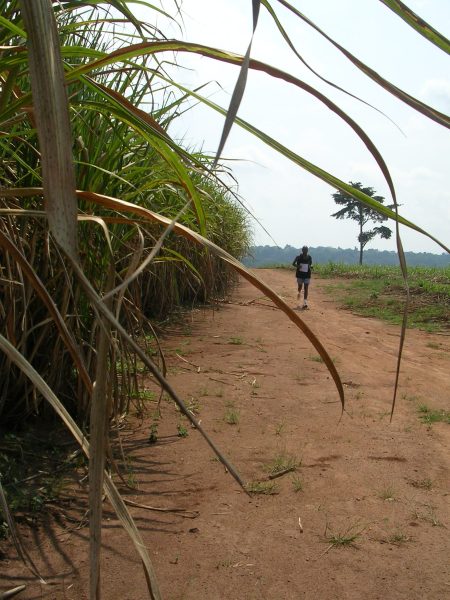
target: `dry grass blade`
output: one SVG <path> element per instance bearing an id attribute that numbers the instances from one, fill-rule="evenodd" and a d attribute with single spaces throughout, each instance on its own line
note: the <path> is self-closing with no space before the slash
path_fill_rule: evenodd
<path id="1" fill-rule="evenodd" d="M 38 579 L 43 583 L 46 583 L 39 574 L 26 548 L 21 539 L 13 518 L 9 510 L 8 506 L 1 482 L 1 477 L 0 480 L 0 507 L 9 529 L 13 543 L 20 558 L 23 562 Z"/>
<path id="2" fill-rule="evenodd" d="M 0 348 L 19 369 L 24 373 L 53 408 L 63 421 L 88 458 L 90 454 L 90 446 L 84 435 L 61 402 L 34 368 L 14 347 L 4 336 L 0 334 Z M 142 561 L 149 588 L 151 600 L 162 600 L 154 569 L 142 538 L 115 485 L 107 473 L 104 473 L 104 485 L 105 491 L 124 528 L 129 535 Z"/>
<path id="3" fill-rule="evenodd" d="M 0 593 L 0 600 L 7 600 L 11 598 L 12 598 L 26 589 L 26 585 L 21 585 L 6 591 L 2 593 Z"/>
<path id="4" fill-rule="evenodd" d="M 60 52 L 58 33 L 52 7 L 50 0 L 21 0 L 22 13 L 28 37 L 29 62 L 33 102 L 40 145 L 45 203 L 51 230 L 56 240 L 73 261 L 78 259 L 77 244 L 77 202 L 75 192 L 75 176 L 72 153 L 72 142 L 63 67 Z"/>
<path id="5" fill-rule="evenodd" d="M 90 517 L 89 521 L 90 533 L 90 600 L 98 600 L 101 596 L 100 566 L 101 544 L 102 506 L 103 485 L 108 421 L 108 395 L 107 391 L 108 375 L 108 354 L 111 341 L 110 336 L 110 325 L 103 317 L 100 321 L 97 355 L 96 377 L 92 395 L 90 418 L 90 439 L 91 451 L 89 461 L 89 497 Z M 115 271 L 113 263 L 110 263 L 108 288 L 113 285 Z M 111 300 L 107 305 L 111 308 Z"/>
<path id="6" fill-rule="evenodd" d="M 47 308 L 69 352 L 88 391 L 90 392 L 92 388 L 92 383 L 81 354 L 65 322 L 45 287 L 27 260 L 11 240 L 0 229 L 0 246 L 13 257 L 20 266 L 25 276 L 29 281 L 37 295 L 39 296 Z"/>

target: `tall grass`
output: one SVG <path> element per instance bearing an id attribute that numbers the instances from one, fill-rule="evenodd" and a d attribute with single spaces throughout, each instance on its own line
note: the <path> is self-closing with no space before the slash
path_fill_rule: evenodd
<path id="1" fill-rule="evenodd" d="M 74 162 L 78 187 L 126 200 L 172 218 L 187 202 L 178 175 L 162 158 L 149 139 L 142 138 L 128 122 L 112 116 L 104 98 L 97 88 L 77 83 L 69 85 Z M 175 307 L 223 294 L 236 279 L 228 265 L 180 237 L 171 235 L 156 258 L 127 291 L 121 303 L 121 318 L 132 332 L 151 333 L 147 318 L 163 320 Z M 72 272 L 70 265 L 55 245 L 42 211 L 40 198 L 2 199 L 3 216 L 0 227 L 29 263 L 37 277 L 43 282 L 82 352 L 89 373 L 95 373 L 95 314 Z M 0 300 L 8 337 L 62 398 L 68 408 L 82 420 L 88 417 L 89 394 L 81 387 L 70 356 L 61 341 L 59 333 L 20 267 L 0 248 L 0 255 L 5 285 Z M 143 260 L 154 247 L 163 230 L 162 226 L 137 224 L 110 210 L 100 210 L 90 202 L 79 201 L 79 209 L 85 220 L 78 224 L 78 239 L 82 268 L 96 289 L 106 293 L 110 260 L 114 257 L 117 284 L 124 277 L 137 254 Z M 202 227 L 198 210 L 191 204 L 179 218 L 182 223 L 197 231 L 204 230 L 210 239 L 239 258 L 246 252 L 251 237 L 245 211 L 218 180 L 204 175 L 209 159 L 195 152 L 185 175 L 192 177 L 201 200 Z M 9 131 L 10 144 L 4 143 L 0 146 L 3 168 L 1 178 L 3 187 L 41 187 L 42 181 L 38 143 L 33 123 L 18 116 Z M 115 26 L 95 19 L 106 15 L 90 10 L 86 13 L 63 13 L 60 19 L 60 31 L 66 65 L 76 67 L 88 60 L 92 51 L 107 53 L 112 43 L 111 31 Z M 0 358 L 1 388 L 0 415 L 14 423 L 22 416 L 45 409 L 27 379 L 2 354 Z M 147 60 L 123 69 L 110 69 L 97 74 L 95 82 L 123 95 L 133 105 L 149 102 L 152 92 L 144 66 Z M 113 373 L 113 414 L 122 413 L 136 384 L 125 366 L 134 359 L 122 345 L 125 367 L 120 374 Z M 180 105 L 164 90 L 159 90 L 154 119 L 167 127 Z M 28 65 L 24 61 L 13 79 L 24 95 L 31 90 L 26 75 Z M 3 42 L 13 41 L 10 30 L 3 28 Z M 19 13 L 14 13 L 16 27 L 20 24 Z M 122 32 L 122 44 L 128 39 Z"/>

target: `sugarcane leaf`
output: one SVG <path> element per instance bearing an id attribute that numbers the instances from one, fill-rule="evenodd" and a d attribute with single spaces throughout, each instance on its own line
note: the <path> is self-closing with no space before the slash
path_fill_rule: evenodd
<path id="1" fill-rule="evenodd" d="M 28 54 L 34 110 L 36 115 L 37 127 L 41 153 L 45 207 L 48 217 L 50 228 L 56 240 L 72 260 L 78 260 L 77 237 L 77 202 L 75 192 L 75 175 L 72 154 L 72 139 L 69 118 L 68 103 L 64 80 L 64 74 L 59 47 L 59 39 L 55 20 L 50 0 L 21 1 L 22 13 L 27 33 L 29 50 Z"/>
<path id="2" fill-rule="evenodd" d="M 421 35 L 427 39 L 432 43 L 448 54 L 450 54 L 450 41 L 445 36 L 435 29 L 417 14 L 412 11 L 409 7 L 399 0 L 379 0 L 413 28 Z"/>

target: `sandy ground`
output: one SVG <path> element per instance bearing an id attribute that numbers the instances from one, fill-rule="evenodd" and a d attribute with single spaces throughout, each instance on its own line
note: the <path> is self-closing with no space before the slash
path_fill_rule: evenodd
<path id="1" fill-rule="evenodd" d="M 389 423 L 399 330 L 376 320 L 358 317 L 338 308 L 324 291 L 327 281 L 314 280 L 311 287 L 311 309 L 300 314 L 320 338 L 334 360 L 346 388 L 346 413 L 341 417 L 339 398 L 329 374 L 312 346 L 286 317 L 247 283 L 241 283 L 228 303 L 220 303 L 218 310 L 202 309 L 193 311 L 187 324 L 191 332 L 170 335 L 163 341 L 168 353 L 169 380 L 197 413 L 201 423 L 246 481 L 267 481 L 270 464 L 287 456 L 299 462 L 297 470 L 275 479 L 277 494 L 247 496 L 216 459 L 208 445 L 166 399 L 162 405 L 163 415 L 156 444 L 148 445 L 149 423 L 131 419 L 121 434 L 129 458 L 130 480 L 138 489 L 125 491 L 128 500 L 156 507 L 179 507 L 199 514 L 161 513 L 130 507 L 147 545 L 159 579 L 162 596 L 170 600 L 262 599 L 439 600 L 450 598 L 450 427 L 443 422 L 427 426 L 419 420 L 418 405 L 450 410 L 450 337 L 408 330 L 394 422 Z M 54 512 L 59 516 L 37 529 L 23 529 L 25 543 L 47 584 L 39 584 L 5 543 L 0 568 L 0 590 L 24 583 L 28 588 L 17 599 L 87 599 L 88 529 L 80 519 L 86 509 L 86 489 L 74 488 L 71 508 Z M 139 558 L 106 501 L 102 583 L 104 600 L 138 600 L 148 597 Z M 266 270 L 258 274 L 295 307 L 295 280 L 290 272 Z M 177 425 L 187 429 L 187 437 L 177 436 Z"/>

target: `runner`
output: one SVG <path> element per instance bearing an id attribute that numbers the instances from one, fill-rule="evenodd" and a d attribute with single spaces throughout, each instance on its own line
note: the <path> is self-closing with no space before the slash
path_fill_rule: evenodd
<path id="1" fill-rule="evenodd" d="M 298 287 L 297 299 L 300 300 L 302 288 L 304 284 L 304 300 L 302 308 L 307 310 L 308 306 L 308 291 L 311 278 L 312 260 L 311 256 L 308 253 L 308 246 L 302 246 L 302 253 L 296 256 L 292 264 L 296 267 L 296 276 Z M 300 309 L 300 306 L 296 307 Z"/>

